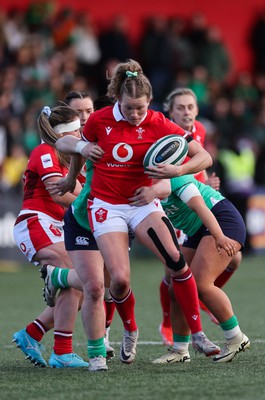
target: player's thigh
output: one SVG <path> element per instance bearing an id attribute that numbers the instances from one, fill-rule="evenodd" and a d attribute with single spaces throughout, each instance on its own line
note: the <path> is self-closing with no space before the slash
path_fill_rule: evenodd
<path id="1" fill-rule="evenodd" d="M 229 263 L 231 259 L 223 249 L 221 255 L 217 251 L 214 238 L 211 236 L 204 236 L 201 240 L 197 248 L 191 263 L 190 266 L 197 283 L 205 283 L 203 282 L 213 283 L 218 276 L 222 273 Z"/>
<path id="2" fill-rule="evenodd" d="M 33 259 L 35 261 L 37 261 L 41 264 L 49 264 L 60 267 L 65 268 L 72 268 L 72 263 L 68 254 L 65 248 L 64 241 L 60 241 L 62 242 L 53 243 L 47 246 L 40 249 L 35 255 Z"/>
<path id="3" fill-rule="evenodd" d="M 99 251 L 100 250 L 75 250 L 73 251 L 69 251 L 69 255 L 71 259 L 78 276 L 81 281 L 83 285 L 92 284 L 96 282 L 103 282 L 104 278 L 104 264 L 103 259 Z"/>
<path id="4" fill-rule="evenodd" d="M 110 275 L 111 281 L 124 279 L 129 280 L 130 278 L 130 266 L 129 255 L 128 240 L 129 240 L 127 232 L 110 232 L 100 235 L 97 239 L 97 244 L 105 262 L 106 267 Z"/>
<path id="5" fill-rule="evenodd" d="M 174 229 L 169 221 L 162 212 L 158 211 L 150 214 L 141 222 L 137 225 L 135 232 L 137 237 L 140 242 L 148 248 L 155 254 L 156 254 L 163 263 L 165 261 L 162 253 L 165 252 L 173 259 L 176 261 L 179 259 L 179 252 L 176 245 L 177 238 Z"/>

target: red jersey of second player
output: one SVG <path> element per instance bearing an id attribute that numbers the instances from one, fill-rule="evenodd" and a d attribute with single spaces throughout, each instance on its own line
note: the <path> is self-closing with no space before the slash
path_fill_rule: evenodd
<path id="1" fill-rule="evenodd" d="M 22 209 L 28 209 L 42 212 L 58 220 L 62 221 L 64 216 L 65 208 L 55 202 L 54 201 L 47 190 L 44 183 L 45 180 L 51 177 L 62 177 L 66 175 L 68 171 L 68 169 L 60 164 L 55 149 L 47 144 L 43 143 L 36 147 L 31 153 L 24 176 L 24 192 Z"/>
<path id="2" fill-rule="evenodd" d="M 191 134 L 194 140 L 196 140 L 203 148 L 204 146 L 206 132 L 204 126 L 199 121 L 195 121 L 193 126 Z M 205 175 L 204 171 L 202 171 L 195 174 L 194 175 L 195 178 L 199 181 L 203 183 L 205 183 Z M 187 157 L 184 162 L 186 162 L 191 158 Z"/>
<path id="3" fill-rule="evenodd" d="M 106 107 L 93 113 L 88 120 L 84 129 L 83 138 L 91 142 L 96 142 L 105 152 L 102 158 L 94 164 L 94 171 L 91 186 L 91 195 L 105 201 L 114 204 L 128 204 L 128 198 L 133 196 L 136 189 L 142 186 L 151 186 L 152 180 L 144 173 L 143 162 L 145 154 L 148 149 L 155 141 L 164 136 L 172 134 L 177 134 L 183 136 L 190 135 L 180 127 L 166 118 L 162 113 L 151 110 L 148 110 L 146 116 L 138 126 L 134 126 L 128 123 L 123 117 L 119 110 L 118 103 L 114 105 Z"/>

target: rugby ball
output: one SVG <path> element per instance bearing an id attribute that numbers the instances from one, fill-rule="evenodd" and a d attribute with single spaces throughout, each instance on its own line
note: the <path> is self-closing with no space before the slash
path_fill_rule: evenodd
<path id="1" fill-rule="evenodd" d="M 185 138 L 179 135 L 168 135 L 161 138 L 151 145 L 145 155 L 143 162 L 144 168 L 151 166 L 156 166 L 160 164 L 168 164 L 181 165 L 187 155 L 188 151 L 188 143 Z"/>

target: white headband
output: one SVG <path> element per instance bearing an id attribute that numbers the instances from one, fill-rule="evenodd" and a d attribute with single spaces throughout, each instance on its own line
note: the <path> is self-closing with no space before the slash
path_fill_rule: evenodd
<path id="1" fill-rule="evenodd" d="M 81 125 L 80 124 L 80 119 L 77 119 L 69 123 L 63 124 L 59 124 L 53 127 L 53 129 L 56 134 L 60 134 L 70 132 L 72 132 L 76 130 L 80 129 Z"/>

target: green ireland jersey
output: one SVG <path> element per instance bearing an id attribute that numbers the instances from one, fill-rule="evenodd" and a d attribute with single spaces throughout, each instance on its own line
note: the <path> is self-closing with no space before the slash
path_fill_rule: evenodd
<path id="1" fill-rule="evenodd" d="M 84 228 L 89 231 L 91 230 L 89 225 L 87 211 L 87 203 L 88 197 L 90 193 L 91 187 L 91 183 L 93 172 L 93 163 L 87 159 L 86 164 L 86 180 L 85 184 L 77 198 L 76 198 L 72 204 L 72 211 L 76 220 L 77 220 L 78 224 Z"/>
<path id="2" fill-rule="evenodd" d="M 220 192 L 214 190 L 211 186 L 203 184 L 194 178 L 193 175 L 186 175 L 179 177 L 171 178 L 171 193 L 169 197 L 161 201 L 161 203 L 166 214 L 172 223 L 174 227 L 182 231 L 189 236 L 194 235 L 201 226 L 202 223 L 198 215 L 186 205 L 185 200 L 192 198 L 192 190 L 196 194 L 202 196 L 208 208 L 211 210 L 216 203 L 224 199 Z M 189 193 L 191 193 L 191 197 L 189 197 Z"/>

